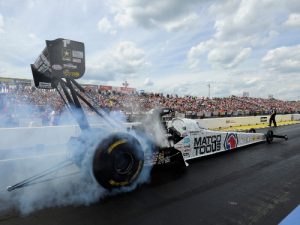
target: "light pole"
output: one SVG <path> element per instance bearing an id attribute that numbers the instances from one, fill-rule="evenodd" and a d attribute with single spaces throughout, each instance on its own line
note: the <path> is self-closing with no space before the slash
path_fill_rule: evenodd
<path id="1" fill-rule="evenodd" d="M 210 83 L 206 86 L 208 86 L 208 97 L 210 100 L 210 90 L 211 86 Z"/>
<path id="2" fill-rule="evenodd" d="M 124 81 L 122 84 L 126 89 L 129 85 L 129 84 L 125 79 L 125 83 Z"/>

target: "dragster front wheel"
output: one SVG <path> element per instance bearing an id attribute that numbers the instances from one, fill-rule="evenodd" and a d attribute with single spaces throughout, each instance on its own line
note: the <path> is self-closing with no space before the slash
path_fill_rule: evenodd
<path id="1" fill-rule="evenodd" d="M 256 133 L 256 130 L 253 128 L 252 128 L 248 130 L 248 133 Z"/>
<path id="2" fill-rule="evenodd" d="M 267 134 L 266 135 L 266 139 L 267 143 L 271 143 L 273 140 L 273 136 L 274 134 L 272 130 L 268 130 Z"/>
<path id="3" fill-rule="evenodd" d="M 125 133 L 116 133 L 110 135 L 106 138 L 97 146 L 93 159 L 93 165 L 92 169 L 93 175 L 97 182 L 102 186 L 107 189 L 111 189 L 129 186 L 134 183 L 139 176 L 142 170 L 144 162 L 144 154 L 142 150 L 142 146 L 136 138 L 129 134 Z"/>

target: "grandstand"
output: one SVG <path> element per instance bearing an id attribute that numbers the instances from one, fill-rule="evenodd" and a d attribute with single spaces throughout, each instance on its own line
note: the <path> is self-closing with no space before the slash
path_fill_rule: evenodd
<path id="1" fill-rule="evenodd" d="M 112 88 L 105 86 L 84 85 L 85 90 L 93 97 L 93 101 L 96 107 L 102 108 L 106 111 L 122 111 L 131 119 L 133 115 L 142 114 L 153 108 L 164 107 L 172 108 L 177 113 L 189 118 L 199 118 L 222 117 L 238 116 L 261 115 L 269 114 L 270 108 L 276 107 L 278 114 L 300 113 L 300 101 L 285 101 L 272 98 L 268 99 L 251 97 L 242 97 L 234 96 L 219 98 L 214 98 L 196 97 L 190 96 L 180 97 L 176 95 L 164 95 L 160 93 L 139 93 L 131 88 L 125 91 L 121 88 L 116 87 Z M 9 83 L 1 83 L 2 87 L 5 86 L 5 93 L 0 94 L 0 102 L 1 104 L 0 113 L 3 122 L 8 117 L 13 125 L 20 124 L 17 120 L 21 118 L 22 120 L 30 118 L 39 118 L 43 121 L 43 125 L 52 125 L 59 124 L 59 122 L 53 123 L 53 115 L 59 116 L 65 110 L 65 106 L 58 93 L 54 90 L 37 89 L 31 85 L 31 80 L 6 79 Z M 94 114 L 86 108 L 84 108 L 91 117 Z M 2 122 L 0 126 L 7 126 L 7 123 Z"/>

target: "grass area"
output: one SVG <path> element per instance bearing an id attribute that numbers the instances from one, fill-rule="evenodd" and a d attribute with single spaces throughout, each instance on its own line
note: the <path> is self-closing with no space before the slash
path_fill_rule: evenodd
<path id="1" fill-rule="evenodd" d="M 218 128 L 212 130 L 221 131 L 243 131 L 248 130 L 252 128 L 257 129 L 264 128 L 268 127 L 269 123 L 264 123 L 260 124 L 246 125 L 237 126 L 233 126 L 225 128 Z M 300 121 L 280 121 L 282 122 L 277 122 L 277 126 L 280 126 L 291 125 L 300 123 Z"/>

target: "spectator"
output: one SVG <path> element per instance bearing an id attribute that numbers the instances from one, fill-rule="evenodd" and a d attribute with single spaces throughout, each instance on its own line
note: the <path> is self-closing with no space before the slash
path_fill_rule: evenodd
<path id="1" fill-rule="evenodd" d="M 181 97 L 177 95 L 164 95 L 160 93 L 139 93 L 129 94 L 119 93 L 115 91 L 104 91 L 99 93 L 97 89 L 85 88 L 89 96 L 89 101 L 97 108 L 108 111 L 123 111 L 131 120 L 138 114 L 142 114 L 154 108 L 163 107 L 171 108 L 176 112 L 191 118 L 199 118 L 221 116 L 254 115 L 259 115 L 268 114 L 271 107 L 276 108 L 276 113 L 284 114 L 285 113 L 296 113 L 300 111 L 300 102 L 292 101 L 285 101 L 274 99 L 268 99 L 248 97 L 240 97 L 234 96 L 219 98 L 211 98 L 188 96 Z M 34 110 L 27 116 L 40 118 L 44 124 L 59 124 L 57 120 L 65 108 L 63 102 L 58 93 L 54 90 L 45 90 L 33 88 L 27 86 L 13 89 L 9 89 L 9 93 L 5 93 L 6 103 L 0 110 L 0 118 L 8 118 L 7 113 L 13 118 L 21 118 L 20 113 L 25 106 L 29 105 L 41 110 Z M 88 116 L 96 115 L 82 101 L 82 105 Z M 53 111 L 50 117 L 48 115 Z"/>
<path id="2" fill-rule="evenodd" d="M 276 108 L 273 108 L 271 111 L 271 115 L 269 120 L 269 124 L 270 128 L 273 122 L 274 127 L 277 127 L 276 121 L 275 116 L 276 118 Z"/>

